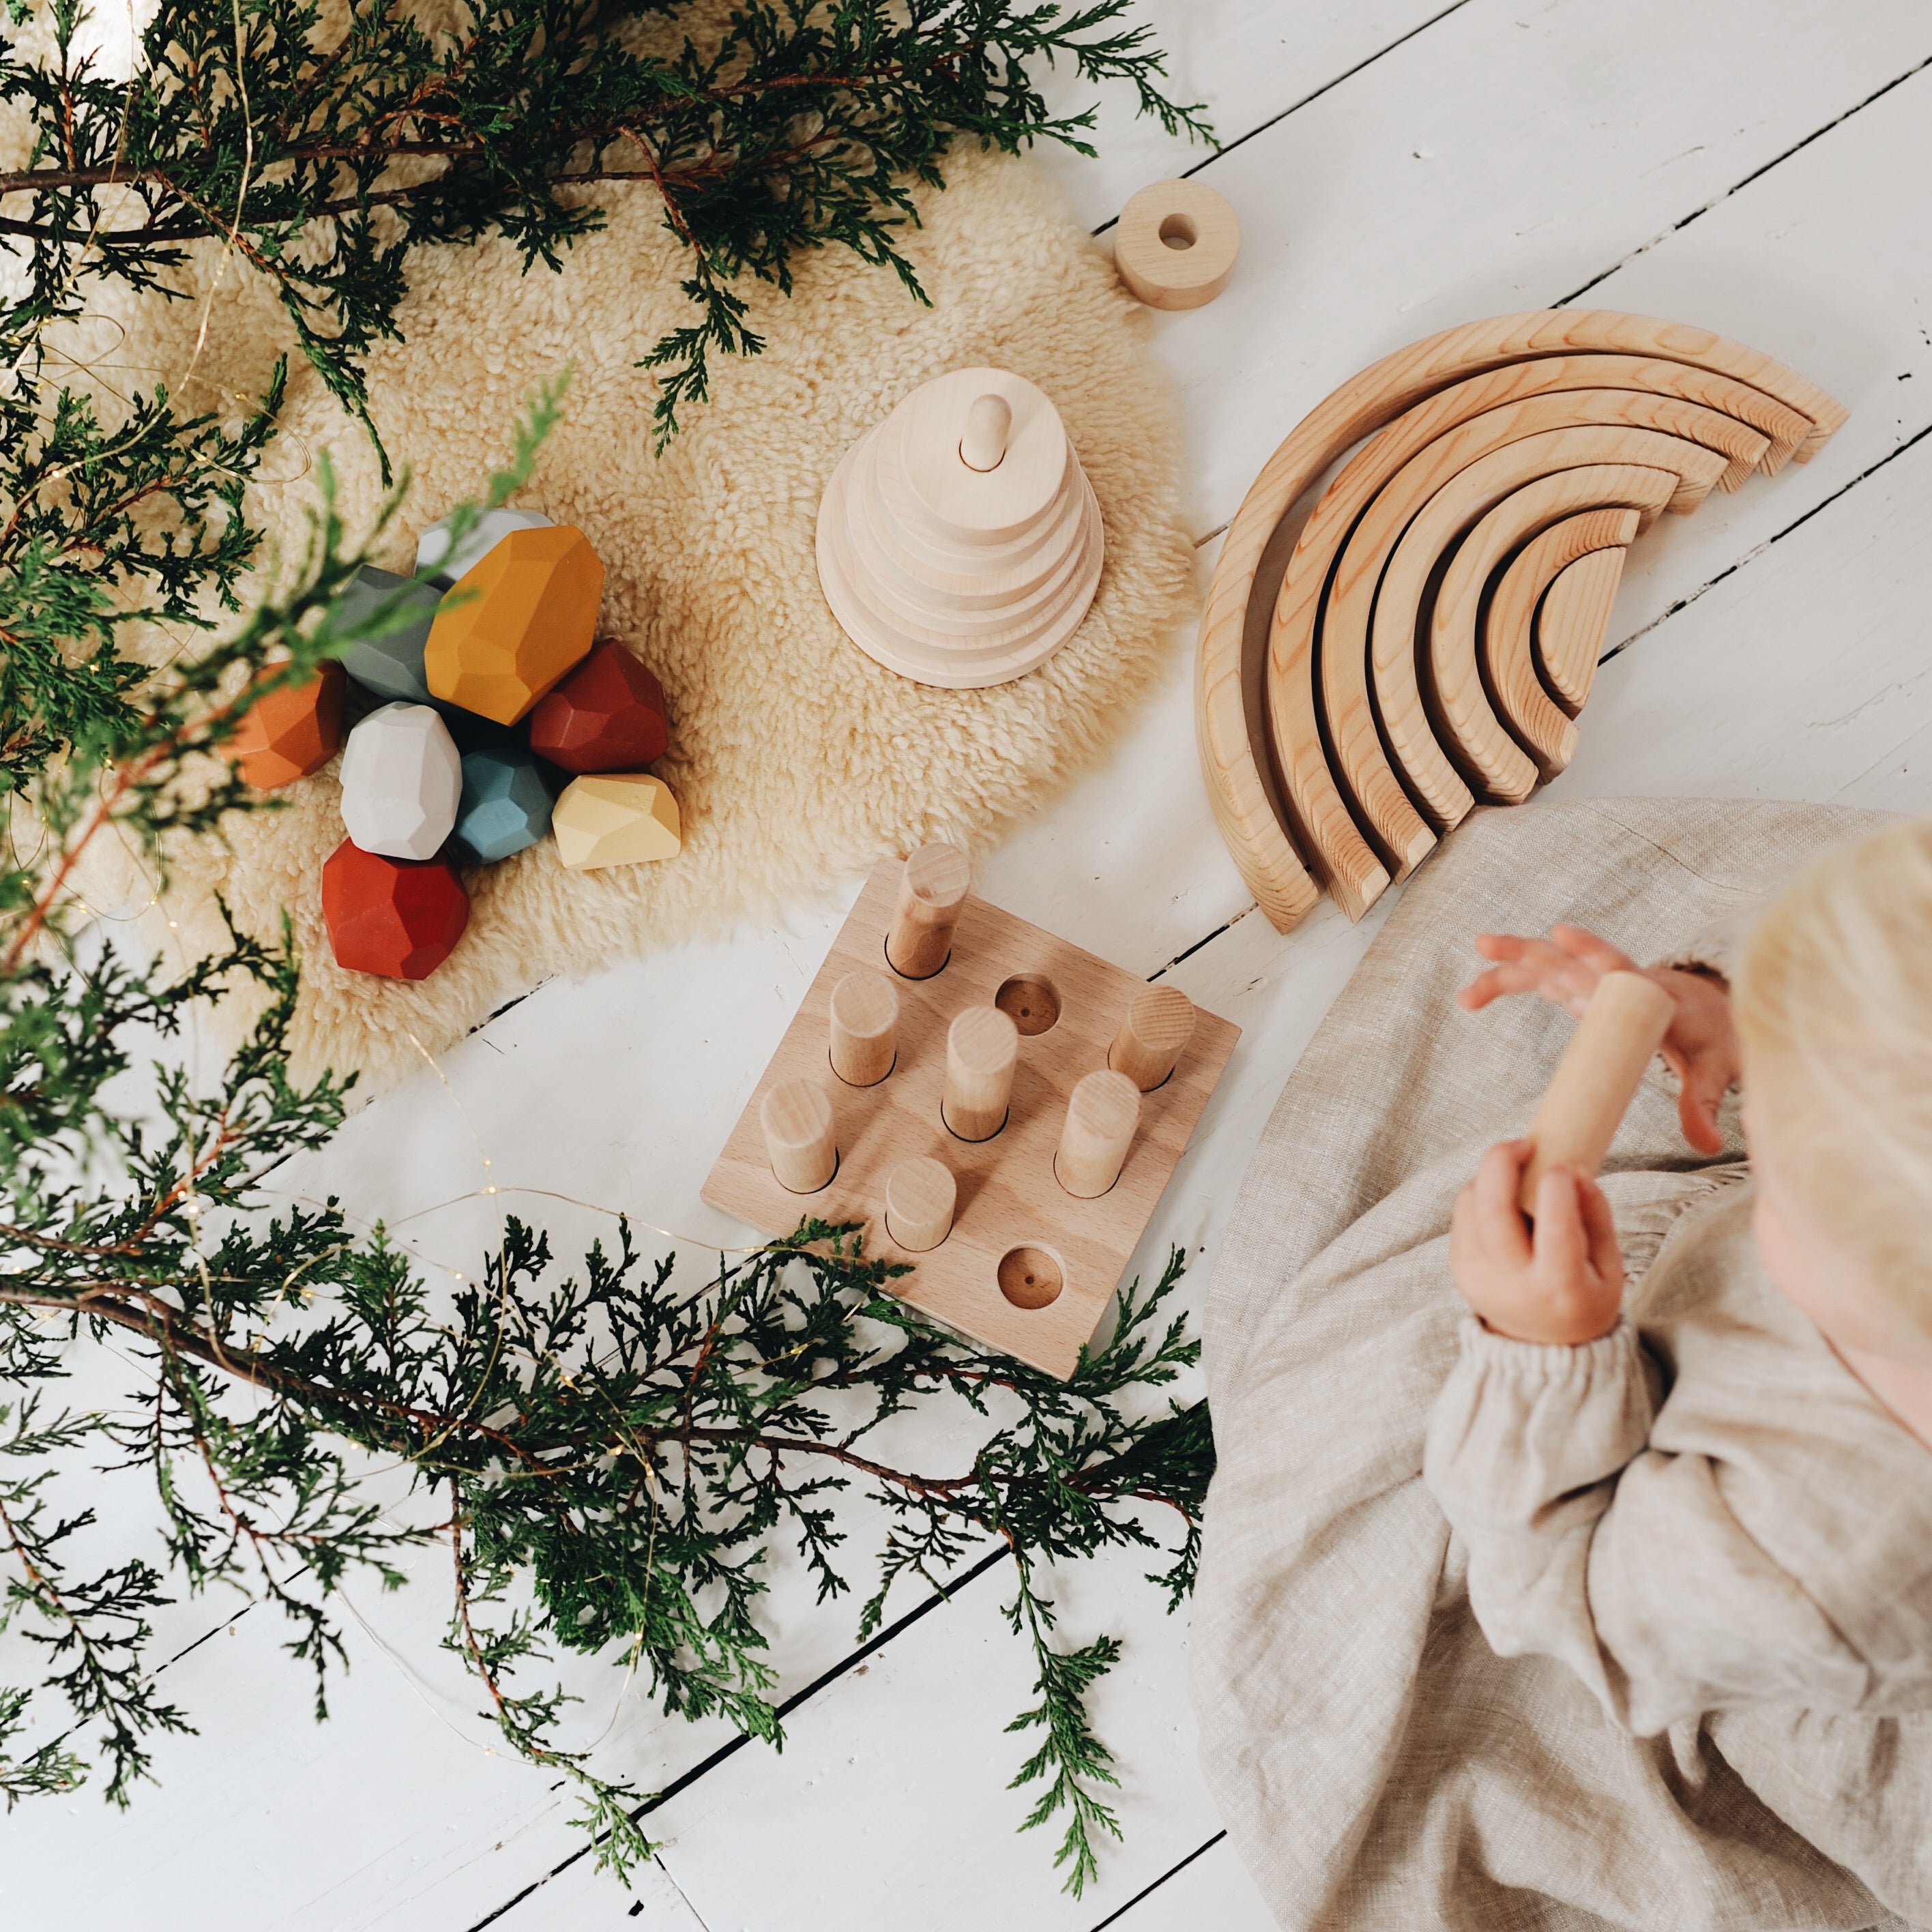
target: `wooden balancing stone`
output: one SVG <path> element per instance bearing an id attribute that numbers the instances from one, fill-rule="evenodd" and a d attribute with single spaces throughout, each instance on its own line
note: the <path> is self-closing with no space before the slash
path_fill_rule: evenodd
<path id="1" fill-rule="evenodd" d="M 1698 328 L 1615 311 L 1561 308 L 1504 316 L 1454 328 L 1388 356 L 1346 382 L 1301 422 L 1266 464 L 1230 525 L 1209 592 L 1196 666 L 1196 738 L 1216 820 L 1251 892 L 1279 930 L 1291 930 L 1328 890 L 1353 919 L 1414 868 L 1477 802 L 1518 803 L 1568 764 L 1629 544 L 1661 514 L 1690 514 L 1710 494 L 1809 460 L 1845 420 L 1846 410 L 1816 386 L 1760 352 Z M 1290 550 L 1275 539 L 1295 504 L 1339 463 Z"/>
<path id="2" fill-rule="evenodd" d="M 825 490 L 817 520 L 817 556 L 821 586 L 836 618 L 854 644 L 890 669 L 920 682 L 950 688 L 980 688 L 1011 680 L 1034 669 L 1071 638 L 1094 598 L 1104 557 L 1100 507 L 1052 400 L 1029 381 L 1006 371 L 984 367 L 955 371 L 917 388 L 847 453 Z"/>
<path id="3" fill-rule="evenodd" d="M 772 1236 L 790 1234 L 806 1216 L 866 1224 L 866 1252 L 911 1266 L 890 1291 L 950 1329 L 1054 1376 L 1070 1375 L 1114 1294 L 1239 1036 L 1234 1025 L 973 896 L 964 854 L 931 845 L 874 870 L 704 1185 L 705 1199 Z"/>

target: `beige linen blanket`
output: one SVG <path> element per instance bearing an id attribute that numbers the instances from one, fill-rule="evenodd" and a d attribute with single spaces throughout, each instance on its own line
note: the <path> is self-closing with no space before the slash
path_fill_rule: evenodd
<path id="1" fill-rule="evenodd" d="M 1538 1472 L 1481 1466 L 1494 1446 L 1472 1418 L 1510 1411 L 1476 1387 L 1490 1372 L 1548 1378 L 1551 1364 L 1459 1358 L 1464 1312 L 1447 1268 L 1449 1210 L 1485 1144 L 1523 1130 L 1574 1024 L 1558 1011 L 1522 1000 L 1472 1016 L 1452 1002 L 1472 968 L 1472 934 L 1579 920 L 1644 957 L 1664 957 L 1748 910 L 1820 848 L 1858 832 L 1869 815 L 1809 806 L 1621 801 L 1479 814 L 1416 880 L 1288 1084 L 1249 1172 L 1210 1294 L 1206 1350 L 1221 1464 L 1210 1498 L 1193 1656 L 1204 1765 L 1233 1838 L 1282 1925 L 1332 1932 L 1442 1927 L 1516 1932 L 1840 1932 L 1932 1926 L 1932 1459 L 1874 1404 L 1762 1276 L 1744 1227 L 1749 1183 L 1739 1144 L 1708 1162 L 1685 1149 L 1660 1069 L 1639 1094 L 1608 1163 L 1635 1324 L 1568 1372 L 1601 1381 L 1538 1448 L 1551 1492 L 1533 1497 Z M 1604 1595 L 1579 1525 L 1631 1498 Z M 1597 1478 L 1634 1454 L 1654 1484 L 1612 1507 Z M 1465 1533 L 1454 1534 L 1422 1474 L 1432 1411 L 1438 1411 L 1430 1472 Z M 1498 1656 L 1471 1609 L 1472 1574 L 1484 1617 L 1512 1657 Z"/>

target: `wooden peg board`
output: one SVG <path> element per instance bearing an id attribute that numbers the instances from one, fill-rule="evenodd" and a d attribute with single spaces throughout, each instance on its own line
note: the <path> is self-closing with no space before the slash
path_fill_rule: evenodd
<path id="1" fill-rule="evenodd" d="M 900 1297 L 956 1330 L 1055 1376 L 1067 1376 L 1106 1310 L 1240 1036 L 1238 1027 L 1204 1010 L 1168 1081 L 1143 1096 L 1142 1123 L 1118 1183 L 1106 1196 L 1078 1200 L 1058 1186 L 1052 1166 L 1070 1093 L 1083 1076 L 1106 1066 L 1108 1047 L 1143 980 L 971 895 L 963 904 L 948 964 L 923 982 L 892 975 L 902 1001 L 896 1066 L 884 1082 L 862 1089 L 842 1083 L 829 1064 L 830 1004 L 833 988 L 848 972 L 882 970 L 902 864 L 886 860 L 870 877 L 704 1186 L 705 1200 L 773 1236 L 790 1234 L 805 1215 L 867 1223 L 867 1252 L 914 1267 L 895 1287 Z M 1007 1126 L 991 1141 L 968 1144 L 950 1134 L 941 1120 L 947 1028 L 964 1006 L 1004 1003 L 1022 1029 Z M 839 1161 L 833 1180 L 814 1195 L 790 1193 L 772 1174 L 759 1118 L 762 1097 L 775 1083 L 802 1076 L 822 1081 L 834 1104 Z M 921 1254 L 900 1250 L 886 1234 L 884 1189 L 894 1167 L 922 1156 L 938 1159 L 957 1178 L 958 1203 L 952 1231 L 940 1246 Z M 1060 1292 L 1043 1307 L 1017 1306 L 1000 1289 L 1001 1262 L 1022 1248 L 1041 1251 L 1061 1273 Z M 1058 1003 L 1059 1018 L 1044 1032 L 1027 1033 L 1042 1009 L 1040 987 L 998 1000 L 1008 982 L 1043 981 Z M 1008 1278 L 1023 1294 L 1024 1267 L 1009 1264 Z"/>

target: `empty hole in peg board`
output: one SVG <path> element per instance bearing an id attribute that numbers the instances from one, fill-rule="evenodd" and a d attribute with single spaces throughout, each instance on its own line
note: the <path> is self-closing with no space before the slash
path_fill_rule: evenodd
<path id="1" fill-rule="evenodd" d="M 1042 974 L 1029 973 L 1015 975 L 1005 980 L 994 994 L 994 1004 L 1011 1018 L 1022 1036 L 1035 1036 L 1050 1030 L 1058 1022 L 1061 1011 L 1060 996 L 1052 981 Z"/>
<path id="2" fill-rule="evenodd" d="M 1058 1297 L 1065 1284 L 1064 1270 L 1057 1257 L 1045 1248 L 1023 1245 L 1007 1251 L 998 1264 L 997 1276 L 1001 1293 L 1010 1304 L 1024 1309 L 1039 1309 L 1048 1306 Z"/>

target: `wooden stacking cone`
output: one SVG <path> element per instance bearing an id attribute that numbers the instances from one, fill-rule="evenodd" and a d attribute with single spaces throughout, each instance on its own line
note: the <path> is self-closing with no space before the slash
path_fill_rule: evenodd
<path id="1" fill-rule="evenodd" d="M 820 584 L 835 616 L 854 643 L 889 668 L 922 682 L 952 688 L 979 688 L 1010 680 L 1033 670 L 1070 638 L 1093 600 L 1101 572 L 1104 545 L 1098 504 L 1053 403 L 1031 382 L 1004 370 L 977 368 L 954 371 L 918 388 L 848 452 L 826 489 L 819 511 L 817 545 Z"/>

